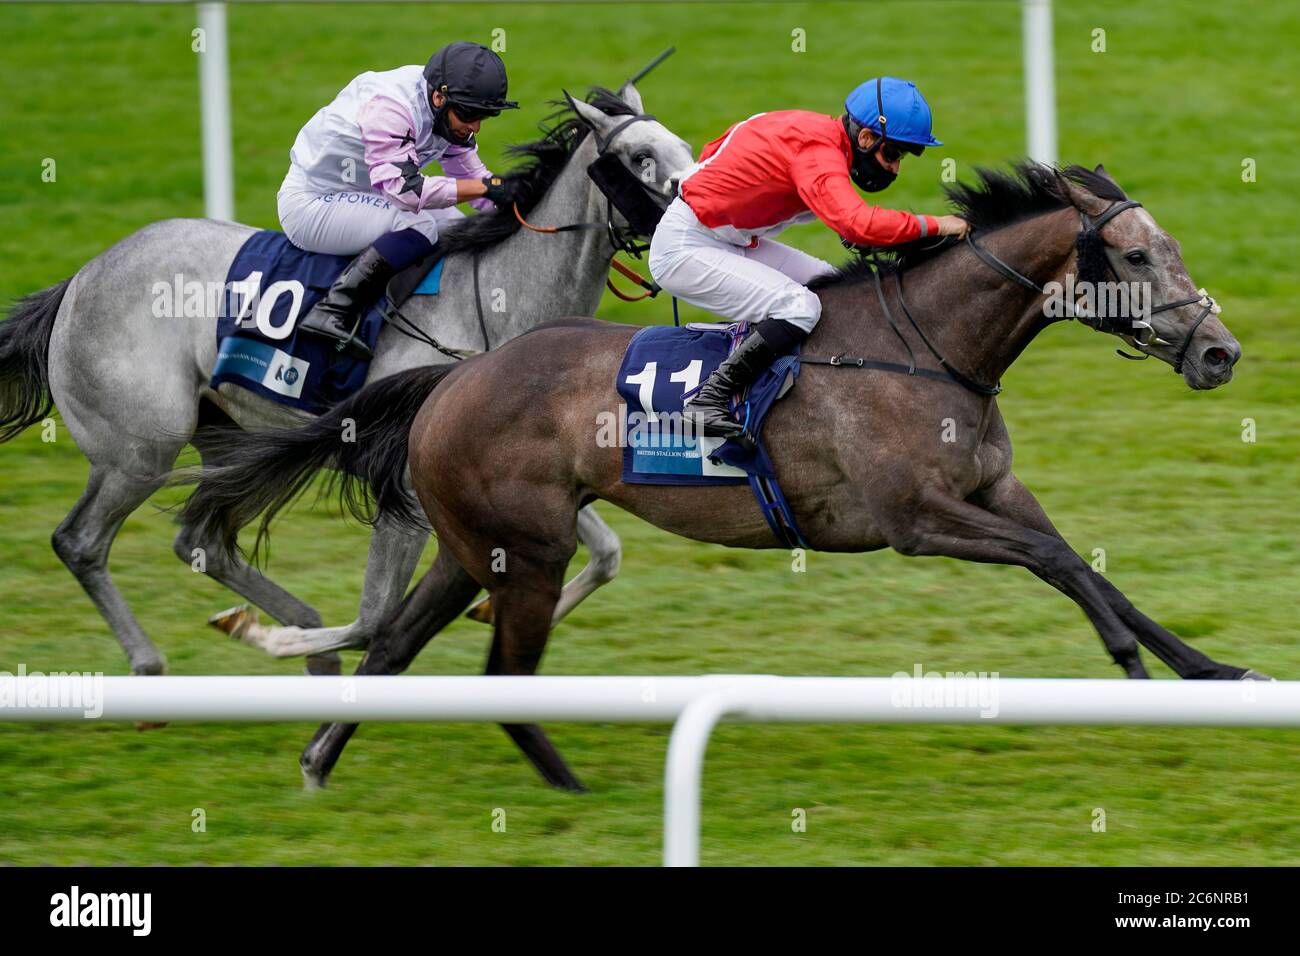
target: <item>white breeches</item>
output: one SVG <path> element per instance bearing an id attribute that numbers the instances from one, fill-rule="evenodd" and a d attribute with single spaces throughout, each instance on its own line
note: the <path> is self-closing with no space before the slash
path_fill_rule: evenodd
<path id="1" fill-rule="evenodd" d="M 324 192 L 313 190 L 295 180 L 292 169 L 277 195 L 278 216 L 285 234 L 295 245 L 312 252 L 342 255 L 359 253 L 387 232 L 414 228 L 432 242 L 437 242 L 439 225 L 465 217 L 456 207 L 410 211 L 397 207 L 389 198 L 374 190 L 360 190 L 341 192 Z"/>
<path id="2" fill-rule="evenodd" d="M 683 198 L 673 200 L 657 227 L 651 243 L 648 264 L 652 277 L 662 288 L 683 301 L 735 321 L 742 320 L 755 323 L 769 317 L 788 321 L 809 333 L 820 318 L 820 300 L 805 284 L 815 277 L 835 270 L 829 263 L 772 239 L 760 238 L 755 248 L 737 246 L 719 238 L 698 220 Z"/>

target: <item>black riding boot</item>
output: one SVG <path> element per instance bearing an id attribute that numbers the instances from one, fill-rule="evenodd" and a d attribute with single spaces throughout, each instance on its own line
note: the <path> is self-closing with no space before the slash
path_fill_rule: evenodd
<path id="1" fill-rule="evenodd" d="M 372 246 L 365 250 L 340 274 L 326 294 L 298 324 L 297 328 L 308 333 L 333 340 L 337 349 L 361 359 L 370 359 L 374 354 L 361 339 L 353 337 L 358 329 L 362 312 L 378 299 L 395 270 Z"/>
<path id="2" fill-rule="evenodd" d="M 699 389 L 683 406 L 684 414 L 697 416 L 701 435 L 734 439 L 743 434 L 743 426 L 731 416 L 730 399 L 733 394 L 753 382 L 777 358 L 777 354 L 758 331 L 752 329 L 730 355 L 724 360 Z"/>

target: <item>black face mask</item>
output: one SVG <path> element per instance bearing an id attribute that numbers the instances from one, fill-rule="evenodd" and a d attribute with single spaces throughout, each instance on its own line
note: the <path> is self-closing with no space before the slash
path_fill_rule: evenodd
<path id="1" fill-rule="evenodd" d="M 877 192 L 885 189 L 895 181 L 897 175 L 881 166 L 878 159 L 878 145 L 870 150 L 863 150 L 855 146 L 853 160 L 850 171 L 852 181 L 865 192 Z"/>

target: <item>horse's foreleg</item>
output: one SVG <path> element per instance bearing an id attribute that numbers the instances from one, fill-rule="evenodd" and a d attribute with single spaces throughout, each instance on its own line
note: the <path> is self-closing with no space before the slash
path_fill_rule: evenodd
<path id="1" fill-rule="evenodd" d="M 317 618 L 316 626 L 283 625 L 267 627 L 253 621 L 246 622 L 236 633 L 240 640 L 260 648 L 270 655 L 281 658 L 324 654 L 342 649 L 366 647 L 382 624 L 400 604 L 428 539 L 428 534 L 409 530 L 381 517 L 372 534 L 358 619 L 344 626 L 321 627 Z M 224 615 L 218 615 L 211 623 L 230 632 L 219 620 Z M 254 601 L 282 620 L 287 620 L 270 607 Z"/>
<path id="2" fill-rule="evenodd" d="M 1264 677 L 1258 673 L 1218 663 L 1184 642 L 1141 612 L 1109 580 L 1089 567 L 1095 586 L 1126 627 L 1134 633 L 1138 641 L 1181 677 L 1187 679 L 1239 679 L 1243 677 Z M 1057 538 L 1061 537 L 1032 493 L 1010 473 L 981 497 L 980 502 L 991 511 L 1025 526 Z"/>
<path id="3" fill-rule="evenodd" d="M 621 543 L 617 535 L 603 520 L 590 504 L 578 512 L 577 537 L 590 551 L 589 560 L 580 573 L 564 586 L 552 618 L 552 627 L 594 591 L 614 578 L 618 572 L 621 561 Z M 492 622 L 492 606 L 490 597 L 486 597 L 471 608 L 466 616 L 485 623 Z"/>
<path id="4" fill-rule="evenodd" d="M 406 598 L 394 616 L 374 636 L 356 671 L 357 674 L 395 674 L 403 672 L 422 648 L 444 627 L 462 613 L 481 588 L 447 550 L 440 548 L 432 566 Z M 328 723 L 320 727 L 300 757 L 305 786 L 316 789 L 323 786 L 350 738 L 357 728 L 358 724 Z"/>
<path id="5" fill-rule="evenodd" d="M 1075 601 L 1092 622 L 1109 653 L 1130 678 L 1147 678 L 1135 638 L 1106 600 L 1090 568 L 1058 535 L 1045 533 L 987 509 L 936 491 L 924 495 L 911 522 L 886 529 L 891 547 L 907 555 L 939 555 L 986 563 L 1024 566 Z"/>

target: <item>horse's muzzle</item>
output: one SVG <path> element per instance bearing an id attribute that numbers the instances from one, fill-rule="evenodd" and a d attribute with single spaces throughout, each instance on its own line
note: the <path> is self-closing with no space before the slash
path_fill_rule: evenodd
<path id="1" fill-rule="evenodd" d="M 1241 355 L 1241 347 L 1233 338 L 1209 345 L 1197 352 L 1195 361 L 1186 363 L 1184 378 L 1188 385 L 1194 389 L 1203 390 L 1216 388 L 1230 381 L 1233 374 L 1233 369 Z"/>

